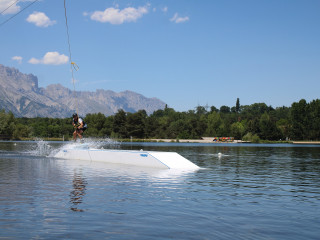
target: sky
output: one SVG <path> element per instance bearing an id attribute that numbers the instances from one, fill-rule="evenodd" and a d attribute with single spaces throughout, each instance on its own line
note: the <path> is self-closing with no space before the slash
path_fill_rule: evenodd
<path id="1" fill-rule="evenodd" d="M 45 87 L 51 84 L 60 84 L 72 90 L 81 91 L 111 90 L 117 92 L 128 90 L 136 92 L 148 97 L 156 97 L 178 111 L 194 110 L 198 106 L 214 106 L 218 108 L 224 105 L 234 107 L 238 97 L 241 105 L 250 105 L 254 103 L 265 103 L 274 107 L 288 106 L 302 99 L 309 101 L 320 98 L 320 0 L 148 0 L 66 0 L 66 5 L 71 59 L 80 68 L 72 76 L 64 4 L 64 0 L 0 0 L 0 64 L 17 69 L 23 73 L 32 74 L 38 77 L 39 87 Z"/>

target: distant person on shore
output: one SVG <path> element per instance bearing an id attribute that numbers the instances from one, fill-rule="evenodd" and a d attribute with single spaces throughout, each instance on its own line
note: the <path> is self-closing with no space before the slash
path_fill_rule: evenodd
<path id="1" fill-rule="evenodd" d="M 78 117 L 78 114 L 74 113 L 76 114 L 73 114 L 73 121 L 72 123 L 75 129 L 75 131 L 73 133 L 73 140 L 76 141 L 77 137 L 77 135 L 80 139 L 80 140 L 82 139 L 82 135 L 85 130 L 87 129 L 87 125 L 86 124 L 83 120 L 83 119 Z"/>

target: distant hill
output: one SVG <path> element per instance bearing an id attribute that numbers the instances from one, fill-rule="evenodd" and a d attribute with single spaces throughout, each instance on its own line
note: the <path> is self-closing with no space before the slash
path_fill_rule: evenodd
<path id="1" fill-rule="evenodd" d="M 135 112 L 143 109 L 149 114 L 159 109 L 164 109 L 165 103 L 156 98 L 147 98 L 140 94 L 130 91 L 126 91 L 118 93 L 108 90 L 99 89 L 94 92 L 84 91 L 76 91 L 75 93 L 69 89 L 59 84 L 50 85 L 45 88 L 38 88 L 38 78 L 31 74 L 23 74 L 17 69 L 4 66 L 0 64 L 0 109 L 4 109 L 11 112 L 17 117 L 55 117 L 59 118 L 70 117 L 76 108 L 75 103 L 76 98 L 79 111 L 79 115 L 84 116 L 89 113 L 96 113 L 101 112 L 107 116 L 115 114 L 120 108 L 127 112 Z"/>

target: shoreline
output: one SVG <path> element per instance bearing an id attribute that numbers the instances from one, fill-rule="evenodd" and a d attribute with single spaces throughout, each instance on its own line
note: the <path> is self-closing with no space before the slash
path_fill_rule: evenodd
<path id="1" fill-rule="evenodd" d="M 314 145 L 312 144 L 319 145 L 320 143 L 320 141 L 293 141 L 292 144 L 305 144 Z"/>
<path id="2" fill-rule="evenodd" d="M 158 142 L 172 142 L 189 143 L 214 143 L 212 144 L 219 143 L 250 143 L 245 141 L 240 140 L 226 141 L 213 141 L 213 139 L 142 139 L 147 142 L 147 141 Z"/>
<path id="3" fill-rule="evenodd" d="M 253 142 L 239 140 L 227 141 L 212 141 L 214 140 L 209 138 L 206 138 L 202 139 L 142 139 L 142 141 L 147 142 L 149 141 L 154 142 L 164 142 L 171 143 L 169 142 L 176 143 L 209 143 L 213 144 L 228 143 L 232 144 L 245 143 L 251 144 Z M 256 144 L 262 143 L 260 144 L 271 144 L 275 143 L 282 144 L 291 144 L 314 145 L 320 145 L 320 141 L 268 141 L 260 140 L 262 141 Z M 135 139 L 131 140 L 134 142 Z"/>
<path id="4" fill-rule="evenodd" d="M 231 144 L 246 143 L 250 144 L 253 142 L 239 140 L 225 141 L 213 141 L 213 138 L 205 137 L 202 139 L 111 139 L 113 140 L 121 142 L 157 142 L 162 143 L 160 142 L 171 143 L 194 143 L 219 144 L 224 143 Z M 266 141 L 262 140 L 257 144 L 261 143 L 262 144 L 281 144 L 312 145 L 320 145 L 320 141 Z M 1 141 L 35 141 L 39 140 L 48 141 L 71 141 L 73 140 L 67 139 L 68 140 L 61 138 L 45 138 L 41 139 L 29 138 L 23 138 L 25 139 L 9 140 L 0 140 Z M 104 139 L 96 138 L 102 140 Z"/>

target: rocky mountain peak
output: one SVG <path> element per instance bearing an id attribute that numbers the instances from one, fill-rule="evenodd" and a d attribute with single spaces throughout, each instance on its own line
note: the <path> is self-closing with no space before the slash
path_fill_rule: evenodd
<path id="1" fill-rule="evenodd" d="M 4 66 L 0 64 L 0 109 L 4 109 L 12 112 L 15 116 L 20 117 L 70 117 L 72 113 L 80 105 L 79 114 L 83 116 L 89 113 L 96 113 L 101 112 L 107 116 L 115 114 L 120 108 L 127 112 L 135 112 L 144 109 L 149 114 L 159 109 L 164 109 L 166 104 L 157 98 L 147 98 L 140 94 L 128 90 L 123 92 L 117 93 L 110 90 L 99 89 L 94 92 L 85 91 L 78 91 L 74 93 L 77 97 L 75 100 L 73 91 L 59 84 L 54 84 L 50 85 L 45 88 L 38 88 L 38 78 L 32 74 L 23 74 L 17 69 Z"/>
<path id="2" fill-rule="evenodd" d="M 6 67 L 0 64 L 0 82 L 2 86 L 6 86 L 8 88 L 13 88 L 26 91 L 37 91 L 38 89 L 38 78 L 32 74 L 24 74 L 22 73 L 18 70 L 14 68 Z"/>

